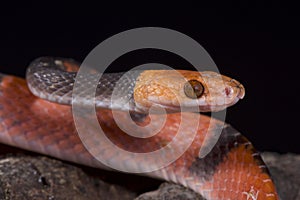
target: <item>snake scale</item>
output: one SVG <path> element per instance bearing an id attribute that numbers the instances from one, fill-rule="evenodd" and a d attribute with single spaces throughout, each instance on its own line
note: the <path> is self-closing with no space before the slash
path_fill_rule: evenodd
<path id="1" fill-rule="evenodd" d="M 176 160 L 169 165 L 144 175 L 178 183 L 187 187 L 199 193 L 208 200 L 223 200 L 227 199 L 240 200 L 271 200 L 279 198 L 267 168 L 260 156 L 249 141 L 230 125 L 202 114 L 190 112 L 178 112 L 179 106 L 183 106 L 187 109 L 198 107 L 201 111 L 218 111 L 234 104 L 244 96 L 244 88 L 240 83 L 226 76 L 221 76 L 226 88 L 219 89 L 215 73 L 211 72 L 176 71 L 185 78 L 179 80 L 176 74 L 150 70 L 127 73 L 121 83 L 124 87 L 116 93 L 118 100 L 114 103 L 109 102 L 109 98 L 112 94 L 112 88 L 116 86 L 116 81 L 125 74 L 120 73 L 103 75 L 97 85 L 95 101 L 99 123 L 107 136 L 116 145 L 131 152 L 148 152 L 165 146 L 176 134 L 182 114 L 191 123 L 199 123 L 194 140 L 187 150 Z M 32 62 L 27 72 L 27 81 L 18 77 L 1 74 L 0 79 L 0 142 L 6 144 L 52 156 L 61 159 L 85 165 L 107 169 L 86 150 L 77 134 L 70 105 L 72 98 L 72 90 L 78 65 L 75 61 L 68 59 L 44 57 Z M 130 110 L 134 113 L 147 113 L 151 107 L 163 108 L 169 111 L 164 125 L 157 135 L 146 139 L 131 137 L 120 129 L 114 120 L 112 109 L 122 118 L 126 118 L 124 110 Z M 203 158 L 199 158 L 199 150 L 204 144 L 204 139 L 210 132 L 219 131 L 221 127 L 222 134 L 210 153 Z M 128 159 L 103 150 L 104 157 L 128 167 Z M 142 126 L 149 123 L 149 116 L 137 114 L 142 117 L 136 123 Z M 143 160 L 137 163 L 138 167 L 145 168 L 152 164 L 153 160 Z M 183 128 L 187 138 L 193 131 L 191 124 L 186 124 Z M 161 115 L 151 115 L 151 122 L 158 120 Z M 176 142 L 180 145 L 186 144 L 184 139 Z M 172 94 L 177 92 L 177 101 Z M 164 83 L 159 85 L 158 80 Z M 169 87 L 161 87 L 165 84 Z M 85 103 L 83 98 L 81 103 Z"/>

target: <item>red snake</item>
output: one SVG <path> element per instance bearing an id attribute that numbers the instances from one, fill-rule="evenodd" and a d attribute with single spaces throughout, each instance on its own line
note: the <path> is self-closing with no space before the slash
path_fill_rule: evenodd
<path id="1" fill-rule="evenodd" d="M 156 81 L 164 78 L 162 73 L 154 75 L 155 71 L 148 71 L 128 75 L 136 80 L 132 87 L 125 87 L 133 92 L 128 100 L 128 107 L 124 106 L 118 109 L 131 109 L 136 112 L 145 112 L 152 106 L 167 108 L 169 112 L 165 123 L 159 133 L 147 139 L 130 137 L 119 128 L 115 121 L 109 106 L 114 104 L 102 104 L 110 91 L 101 91 L 103 84 L 109 76 L 101 78 L 96 93 L 96 105 L 106 107 L 97 109 L 98 121 L 108 138 L 121 148 L 134 152 L 147 152 L 166 146 L 176 134 L 182 116 L 192 123 L 196 121 L 199 125 L 196 129 L 197 133 L 192 143 L 182 156 L 168 166 L 146 174 L 145 175 L 179 183 L 199 193 L 208 200 L 242 199 L 249 200 L 264 200 L 279 199 L 275 186 L 264 163 L 259 154 L 248 140 L 237 131 L 229 125 L 213 118 L 203 115 L 199 118 L 199 113 L 186 112 L 182 113 L 178 112 L 178 101 L 171 101 L 174 97 L 170 95 L 174 90 L 183 89 L 180 97 L 189 102 L 183 106 L 199 106 L 201 111 L 217 111 L 236 103 L 238 99 L 244 97 L 244 88 L 240 83 L 226 76 L 221 76 L 226 86 L 222 90 L 218 89 L 213 72 L 198 73 L 200 72 L 179 71 L 180 76 L 184 76 L 183 82 L 179 81 L 177 76 L 168 72 L 171 81 L 177 80 L 177 86 L 169 88 L 162 87 L 158 94 L 164 96 L 159 99 L 162 104 L 157 104 L 157 99 L 145 92 L 145 87 L 152 91 L 153 81 L 148 78 L 154 76 Z M 6 144 L 52 156 L 65 160 L 94 167 L 107 168 L 94 158 L 86 149 L 78 136 L 73 119 L 71 107 L 63 104 L 69 104 L 72 98 L 69 89 L 73 87 L 73 82 L 68 82 L 68 89 L 62 89 L 54 95 L 47 95 L 61 87 L 60 81 L 74 79 L 76 72 L 62 72 L 59 68 L 64 67 L 69 71 L 78 68 L 77 63 L 67 59 L 41 58 L 33 62 L 27 73 L 27 79 L 31 92 L 25 80 L 17 77 L 5 75 L 0 75 L 0 142 Z M 219 131 L 222 127 L 222 133 L 218 141 L 209 154 L 203 158 L 199 158 L 199 152 L 204 143 L 205 136 L 212 132 Z M 108 151 L 102 151 L 106 158 L 115 162 L 128 166 L 128 158 L 124 158 L 117 155 L 113 155 Z M 212 93 L 221 94 L 226 96 L 225 104 L 220 105 L 220 100 L 212 98 Z M 145 116 L 135 122 L 143 127 L 149 122 L 149 117 Z M 137 163 L 140 168 L 147 168 L 153 161 L 142 160 Z M 189 123 L 183 126 L 187 138 L 193 130 Z M 125 111 L 116 111 L 121 117 L 126 118 Z M 151 121 L 159 119 L 161 115 L 152 115 Z M 186 140 L 177 141 L 181 146 Z M 53 64 L 57 69 L 49 71 Z M 32 92 L 40 96 L 46 100 L 34 96 Z M 60 102 L 62 104 L 55 103 L 49 101 Z M 117 79 L 121 78 L 118 74 Z"/>

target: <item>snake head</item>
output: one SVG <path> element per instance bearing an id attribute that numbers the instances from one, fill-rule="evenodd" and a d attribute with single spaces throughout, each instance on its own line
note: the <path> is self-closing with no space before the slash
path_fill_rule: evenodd
<path id="1" fill-rule="evenodd" d="M 134 90 L 134 98 L 137 108 L 145 112 L 151 108 L 163 108 L 170 112 L 188 111 L 191 112 L 213 112 L 222 110 L 238 102 L 238 100 L 243 98 L 245 94 L 245 90 L 242 84 L 235 80 L 226 76 L 210 71 L 199 72 L 195 71 L 177 70 L 148 70 L 141 73 L 136 82 Z"/>

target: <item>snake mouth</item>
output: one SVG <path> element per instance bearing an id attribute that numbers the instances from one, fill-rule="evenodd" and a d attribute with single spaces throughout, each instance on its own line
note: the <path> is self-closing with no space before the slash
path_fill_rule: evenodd
<path id="1" fill-rule="evenodd" d="M 192 106 L 188 107 L 184 106 L 177 106 L 165 105 L 154 103 L 152 103 L 152 107 L 149 109 L 152 109 L 157 110 L 159 111 L 154 113 L 165 113 L 158 110 L 164 109 L 168 112 L 167 113 L 186 112 L 200 113 L 205 112 L 216 112 L 221 111 L 225 109 L 230 106 L 234 105 L 239 99 L 240 98 L 236 98 L 234 101 L 228 104 L 218 105 L 208 105 Z"/>
<path id="2" fill-rule="evenodd" d="M 166 113 L 183 112 L 192 112 L 196 113 L 201 112 L 216 112 L 221 111 L 237 103 L 240 99 L 244 98 L 245 94 L 245 89 L 244 91 L 242 84 L 239 92 L 236 96 L 236 97 L 232 99 L 229 103 L 219 104 L 215 104 L 195 105 L 186 106 L 182 105 L 170 105 L 158 103 L 154 101 L 150 101 L 152 105 L 151 108 L 152 109 L 158 109 L 156 110 L 163 109 L 164 109 L 168 112 Z"/>

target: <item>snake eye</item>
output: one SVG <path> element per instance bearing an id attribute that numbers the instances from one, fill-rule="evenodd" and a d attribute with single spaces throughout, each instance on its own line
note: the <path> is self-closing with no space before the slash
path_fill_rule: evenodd
<path id="1" fill-rule="evenodd" d="M 184 92 L 187 97 L 194 99 L 199 98 L 203 95 L 204 91 L 204 87 L 199 81 L 195 80 L 189 80 L 189 81 L 185 83 L 184 88 Z"/>

